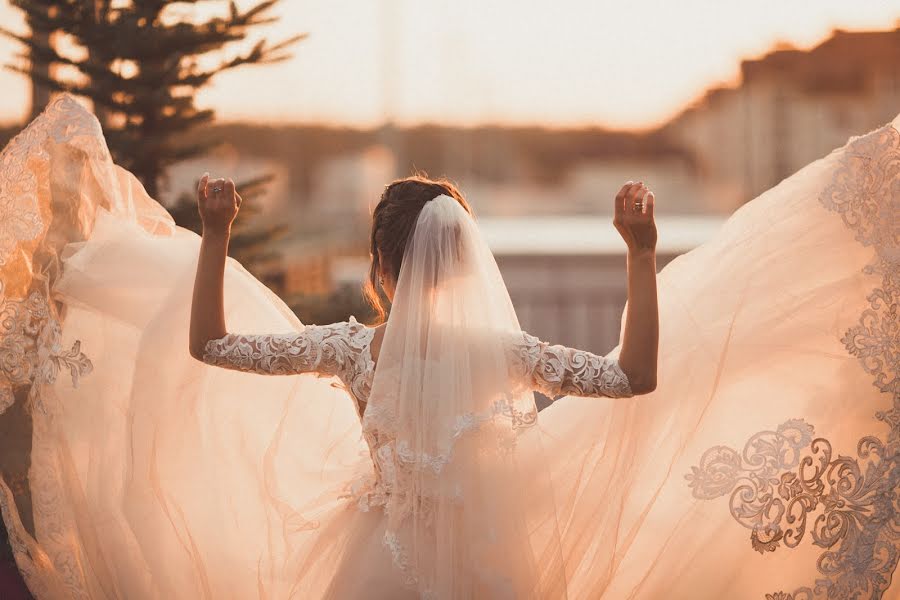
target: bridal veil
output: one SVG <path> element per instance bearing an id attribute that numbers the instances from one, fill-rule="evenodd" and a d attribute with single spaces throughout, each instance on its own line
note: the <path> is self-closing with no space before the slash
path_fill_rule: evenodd
<path id="1" fill-rule="evenodd" d="M 497 265 L 474 220 L 454 198 L 442 195 L 425 203 L 406 248 L 362 426 L 389 441 L 383 445 L 377 440 L 373 460 L 388 484 L 386 539 L 396 565 L 425 598 L 538 598 L 565 597 L 566 587 L 553 493 L 541 442 L 534 397 L 529 387 L 515 387 L 509 373 L 511 340 L 522 333 Z"/>

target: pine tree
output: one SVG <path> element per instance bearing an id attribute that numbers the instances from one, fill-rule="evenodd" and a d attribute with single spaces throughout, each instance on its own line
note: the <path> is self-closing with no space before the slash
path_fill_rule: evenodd
<path id="1" fill-rule="evenodd" d="M 11 0 L 11 4 L 23 10 L 31 32 L 22 36 L 0 27 L 0 32 L 21 42 L 27 51 L 20 57 L 28 60 L 27 66 L 7 65 L 11 69 L 29 76 L 34 87 L 73 93 L 90 99 L 102 124 L 107 143 L 116 162 L 139 177 L 151 197 L 157 198 L 166 167 L 205 152 L 218 142 L 213 138 L 185 143 L 191 130 L 214 119 L 214 110 L 196 108 L 195 95 L 219 73 L 245 65 L 275 63 L 289 58 L 285 49 L 305 37 L 305 33 L 272 45 L 263 39 L 229 59 L 220 57 L 245 40 L 251 29 L 276 21 L 270 14 L 278 0 L 261 1 L 241 12 L 235 3 L 216 0 Z M 285 226 L 257 228 L 253 224 L 253 202 L 248 202 L 233 234 L 230 253 L 253 272 L 261 262 L 271 257 L 269 243 L 285 234 Z M 195 197 L 181 197 L 169 210 L 178 225 L 200 232 Z M 227 7 L 227 14 L 198 21 L 172 14 L 176 10 L 216 2 Z M 246 201 L 259 196 L 269 177 L 264 176 L 237 184 Z M 59 32 L 83 51 L 79 57 L 59 51 L 55 41 Z M 61 76 L 51 71 L 50 66 L 64 66 L 75 75 Z M 39 112 L 44 106 L 34 105 L 33 112 Z"/>
<path id="2" fill-rule="evenodd" d="M 124 3 L 112 0 L 11 0 L 11 4 L 24 12 L 32 33 L 20 35 L 1 27 L 0 32 L 23 43 L 30 65 L 7 65 L 11 69 L 29 76 L 35 84 L 57 91 L 67 91 L 91 99 L 103 125 L 108 144 L 116 162 L 136 174 L 151 196 L 156 197 L 167 166 L 208 151 L 208 144 L 185 144 L 176 140 L 187 131 L 214 119 L 214 110 L 197 108 L 194 96 L 218 74 L 244 65 L 273 63 L 288 59 L 287 48 L 305 36 L 301 34 L 271 45 L 264 39 L 229 58 L 220 57 L 245 40 L 256 27 L 276 21 L 270 12 L 279 0 L 264 0 L 243 11 L 231 0 L 226 14 L 196 21 L 177 15 L 191 5 L 212 4 L 219 0 L 133 0 Z M 61 31 L 84 52 L 80 57 L 59 51 L 51 35 Z M 75 72 L 74 76 L 55 75 L 44 68 L 49 65 L 62 65 Z M 204 66 L 209 60 L 218 60 L 211 66 Z"/>

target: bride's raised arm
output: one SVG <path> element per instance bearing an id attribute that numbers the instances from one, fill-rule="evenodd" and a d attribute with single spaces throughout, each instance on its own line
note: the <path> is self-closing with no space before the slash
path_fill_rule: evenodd
<path id="1" fill-rule="evenodd" d="M 198 205 L 203 227 L 202 238 L 193 293 L 189 337 L 189 351 L 194 358 L 202 359 L 206 344 L 209 340 L 221 338 L 227 333 L 225 321 L 223 291 L 225 266 L 231 226 L 242 202 L 232 180 L 218 179 L 210 183 L 208 173 L 201 178 L 198 188 Z"/>
<path id="2" fill-rule="evenodd" d="M 527 385 L 553 399 L 565 395 L 584 396 L 629 397 L 652 392 L 656 387 L 657 358 L 659 333 L 655 254 L 657 235 L 654 220 L 654 195 L 640 182 L 627 182 L 616 196 L 614 224 L 628 246 L 628 299 L 622 347 L 618 359 L 596 355 L 586 351 L 547 343 L 525 332 L 512 337 L 510 347 L 514 376 L 523 378 Z"/>
<path id="3" fill-rule="evenodd" d="M 211 182 L 205 174 L 198 187 L 198 204 L 203 226 L 203 233 L 193 293 L 190 328 L 190 354 L 195 358 L 211 365 L 234 370 L 273 375 L 312 373 L 322 376 L 343 375 L 351 365 L 351 359 L 358 350 L 354 344 L 354 340 L 365 327 L 355 322 L 344 322 L 321 326 L 308 324 L 301 332 L 274 334 L 234 334 L 227 331 L 224 314 L 224 273 L 231 226 L 239 210 L 242 200 L 231 180 L 218 179 Z"/>
<path id="4" fill-rule="evenodd" d="M 656 254 L 657 232 L 654 219 L 655 197 L 642 182 L 627 182 L 615 197 L 614 224 L 627 245 L 627 288 L 628 298 L 623 339 L 618 361 L 619 365 L 630 381 L 632 390 L 637 394 L 652 392 L 656 387 L 659 328 L 658 305 L 656 278 Z"/>

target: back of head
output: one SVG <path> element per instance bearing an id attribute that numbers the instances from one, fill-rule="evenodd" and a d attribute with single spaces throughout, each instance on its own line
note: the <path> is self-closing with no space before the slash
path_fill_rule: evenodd
<path id="1" fill-rule="evenodd" d="M 370 239 L 371 266 L 364 290 L 365 296 L 377 312 L 379 319 L 383 321 L 386 315 L 385 303 L 378 291 L 378 281 L 381 273 L 387 273 L 395 282 L 399 275 L 404 254 L 422 209 L 426 203 L 441 195 L 452 197 L 471 215 L 472 210 L 456 186 L 447 179 L 431 179 L 421 173 L 412 176 L 396 180 L 387 185 L 374 211 Z"/>

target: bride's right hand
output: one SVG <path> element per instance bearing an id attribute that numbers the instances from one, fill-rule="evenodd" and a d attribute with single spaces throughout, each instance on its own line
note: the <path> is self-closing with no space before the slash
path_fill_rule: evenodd
<path id="1" fill-rule="evenodd" d="M 236 192 L 233 180 L 217 179 L 210 182 L 208 173 L 201 178 L 198 187 L 198 206 L 204 232 L 221 233 L 228 233 L 242 203 L 242 197 Z"/>
<path id="2" fill-rule="evenodd" d="M 636 253 L 655 252 L 657 241 L 657 231 L 654 218 L 655 206 L 655 195 L 641 182 L 628 181 L 620 190 L 615 199 L 614 218 L 613 223 L 625 242 L 630 253 Z M 642 201 L 641 209 L 636 210 L 638 200 Z"/>

